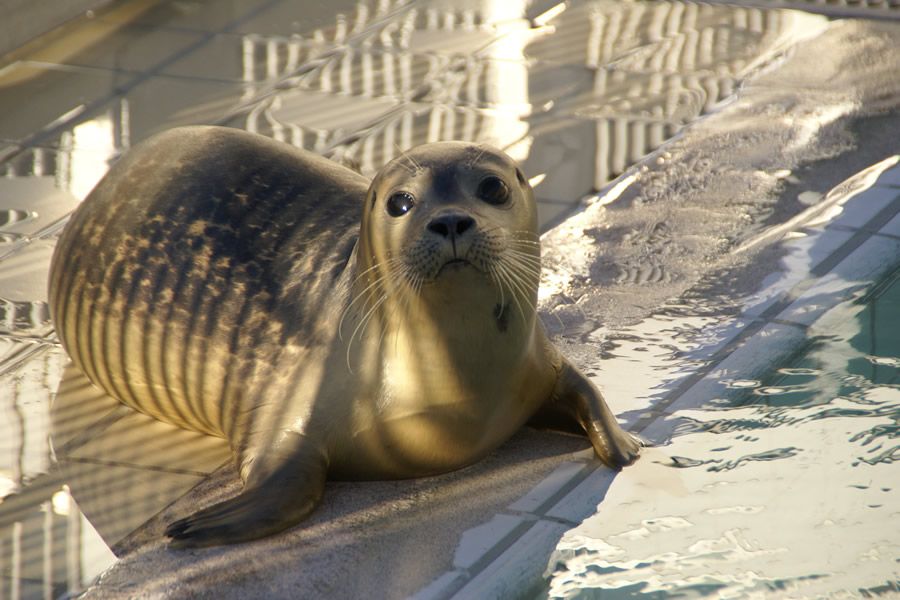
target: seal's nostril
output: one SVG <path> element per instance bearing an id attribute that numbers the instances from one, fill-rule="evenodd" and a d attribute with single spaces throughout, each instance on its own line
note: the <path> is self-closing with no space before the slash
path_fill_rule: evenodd
<path id="1" fill-rule="evenodd" d="M 448 237 L 450 230 L 445 222 L 441 219 L 435 219 L 426 227 L 431 231 L 438 234 L 443 237 Z"/>
<path id="2" fill-rule="evenodd" d="M 456 223 L 455 230 L 457 235 L 463 234 L 466 230 L 470 229 L 475 223 L 474 219 L 470 217 L 461 217 Z"/>
<path id="3" fill-rule="evenodd" d="M 475 220 L 471 217 L 461 214 L 450 214 L 437 217 L 428 224 L 427 229 L 443 237 L 460 236 L 475 225 Z"/>

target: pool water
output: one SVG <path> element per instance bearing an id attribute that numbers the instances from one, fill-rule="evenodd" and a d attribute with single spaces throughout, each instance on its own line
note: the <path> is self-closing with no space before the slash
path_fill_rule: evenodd
<path id="1" fill-rule="evenodd" d="M 594 516 L 564 537 L 548 570 L 549 598 L 770 597 L 873 597 L 900 593 L 898 515 L 900 441 L 900 273 L 896 272 L 860 298 L 834 308 L 810 329 L 807 345 L 791 360 L 758 379 L 733 379 L 726 382 L 734 394 L 711 401 L 701 408 L 680 412 L 670 444 L 648 450 L 643 460 L 643 475 L 619 478 Z"/>

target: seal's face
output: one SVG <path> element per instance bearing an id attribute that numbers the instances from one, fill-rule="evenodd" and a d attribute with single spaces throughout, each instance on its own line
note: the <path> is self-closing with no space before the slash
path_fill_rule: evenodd
<path id="1" fill-rule="evenodd" d="M 491 147 L 455 142 L 444 142 L 415 148 L 385 166 L 372 183 L 367 198 L 362 237 L 368 260 L 392 272 L 392 280 L 400 280 L 417 290 L 425 286 L 456 285 L 450 281 L 460 277 L 472 280 L 467 285 L 477 285 L 479 279 L 489 286 L 506 289 L 509 294 L 536 289 L 540 254 L 536 225 L 536 209 L 531 188 L 521 171 L 508 156 Z"/>

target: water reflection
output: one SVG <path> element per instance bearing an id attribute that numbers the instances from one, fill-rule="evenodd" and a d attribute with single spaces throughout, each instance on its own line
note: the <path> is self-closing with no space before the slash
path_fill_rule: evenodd
<path id="1" fill-rule="evenodd" d="M 0 374 L 0 593 L 4 598 L 55 597 L 68 590 L 78 590 L 93 578 L 113 558 L 70 496 L 66 480 L 53 466 L 53 452 L 48 443 L 51 427 L 49 410 L 51 391 L 59 380 L 65 358 L 60 350 L 35 343 L 21 346 L 13 356 L 25 364 L 11 373 Z"/>
<path id="2" fill-rule="evenodd" d="M 307 53 L 310 59 L 246 106 L 228 122 L 327 154 L 370 174 L 409 146 L 445 139 L 487 141 L 504 148 L 525 164 L 528 173 L 548 175 L 536 190 L 540 201 L 570 204 L 596 190 L 677 132 L 681 127 L 729 97 L 742 80 L 777 59 L 791 43 L 820 31 L 825 21 L 790 12 L 666 2 L 561 4 L 535 16 L 529 2 L 468 2 L 461 7 L 435 1 L 392 6 L 380 2 L 376 11 L 358 11 L 351 27 L 346 24 L 332 35 L 339 46 L 293 38 L 244 38 L 247 57 L 266 56 L 267 66 L 244 69 L 248 77 L 280 74 L 289 57 Z"/>
<path id="3" fill-rule="evenodd" d="M 814 596 L 827 593 L 895 590 L 891 579 L 898 550 L 894 532 L 884 526 L 895 517 L 896 460 L 900 459 L 900 376 L 895 359 L 900 355 L 900 337 L 894 325 L 900 317 L 900 277 L 895 276 L 860 300 L 837 307 L 814 326 L 806 350 L 787 365 L 755 379 L 734 379 L 722 382 L 732 393 L 701 409 L 679 411 L 674 443 L 679 455 L 670 455 L 662 448 L 649 450 L 643 458 L 646 473 L 635 477 L 630 486 L 613 487 L 596 514 L 561 542 L 549 571 L 551 598 L 588 598 L 601 591 L 640 597 L 775 594 Z M 622 506 L 636 515 L 660 515 L 637 527 Z M 660 519 L 678 526 L 653 529 L 651 525 Z M 615 506 L 616 515 L 604 512 L 604 506 Z"/>

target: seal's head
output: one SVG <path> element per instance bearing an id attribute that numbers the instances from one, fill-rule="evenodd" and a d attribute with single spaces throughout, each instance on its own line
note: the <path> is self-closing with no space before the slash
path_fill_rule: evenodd
<path id="1" fill-rule="evenodd" d="M 499 300 L 519 297 L 523 305 L 534 304 L 539 276 L 540 247 L 537 232 L 537 214 L 532 190 L 524 175 L 512 159 L 499 150 L 488 146 L 457 142 L 440 142 L 417 147 L 390 162 L 377 174 L 368 191 L 361 231 L 360 268 L 373 270 L 371 281 L 382 279 L 418 292 L 431 289 L 441 293 L 462 287 L 473 292 L 488 290 Z"/>

